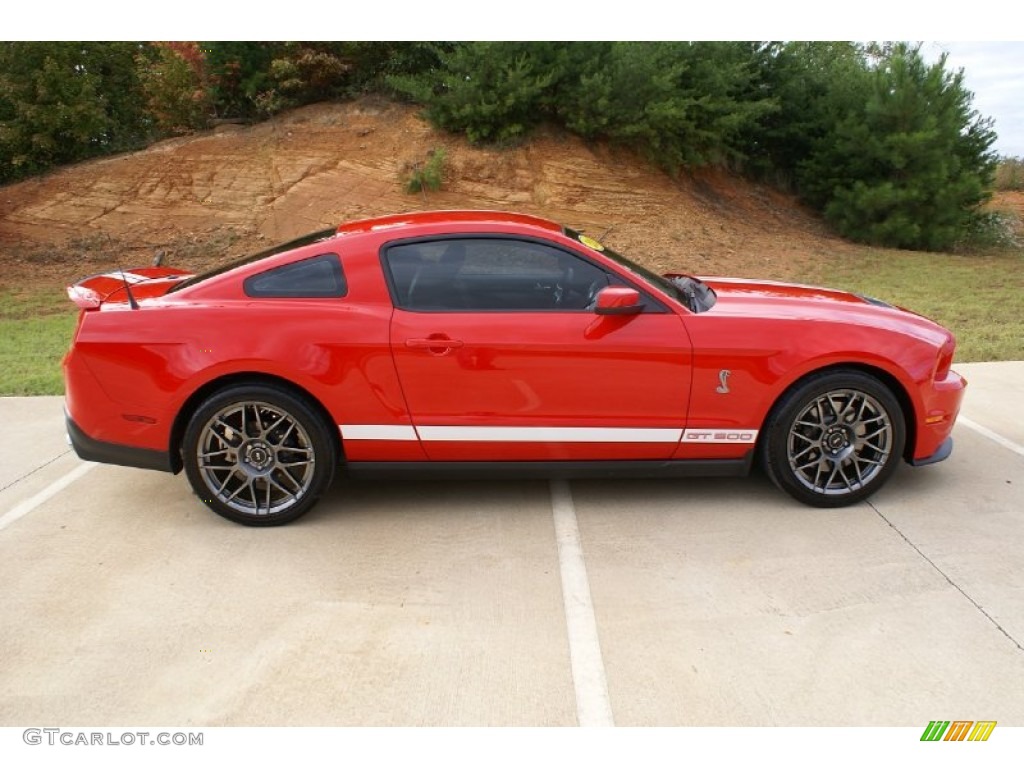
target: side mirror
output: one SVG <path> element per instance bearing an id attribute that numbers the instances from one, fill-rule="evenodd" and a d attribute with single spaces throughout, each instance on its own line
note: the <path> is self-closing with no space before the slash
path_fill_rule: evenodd
<path id="1" fill-rule="evenodd" d="M 623 286 L 608 286 L 599 291 L 596 297 L 594 312 L 599 315 L 630 315 L 642 312 L 643 308 L 638 290 Z"/>

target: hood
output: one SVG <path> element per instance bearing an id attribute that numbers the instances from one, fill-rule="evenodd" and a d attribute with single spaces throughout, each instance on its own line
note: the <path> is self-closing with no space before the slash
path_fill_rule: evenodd
<path id="1" fill-rule="evenodd" d="M 711 312 L 720 315 L 829 321 L 843 323 L 852 323 L 904 332 L 933 341 L 940 341 L 949 335 L 948 331 L 927 318 L 880 300 L 841 290 L 769 281 L 710 277 L 702 278 L 715 292 L 717 300 Z"/>
<path id="2" fill-rule="evenodd" d="M 767 306 L 782 305 L 805 307 L 810 303 L 825 305 L 849 305 L 862 306 L 866 304 L 876 306 L 892 307 L 884 302 L 844 291 L 819 287 L 762 280 L 752 280 L 732 278 L 710 277 L 702 279 L 713 288 L 720 301 L 730 304 L 738 304 L 763 303 Z"/>
<path id="3" fill-rule="evenodd" d="M 136 302 L 164 295 L 175 285 L 182 280 L 192 276 L 192 273 L 168 267 L 145 267 L 129 270 L 115 270 L 86 277 L 67 288 L 69 298 L 78 306 L 86 310 L 98 309 L 101 305 L 120 304 L 129 304 L 129 294 L 125 284 L 130 288 L 131 296 Z"/>

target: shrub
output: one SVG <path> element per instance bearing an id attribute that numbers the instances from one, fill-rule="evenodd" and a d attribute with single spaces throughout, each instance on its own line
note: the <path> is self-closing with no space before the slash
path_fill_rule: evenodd
<path id="1" fill-rule="evenodd" d="M 351 68 L 340 43 L 286 43 L 278 56 L 270 62 L 269 81 L 274 85 L 270 90 L 262 92 L 255 97 L 258 111 L 264 114 L 273 114 L 287 108 L 309 103 L 331 99 L 341 94 L 347 83 L 347 74 Z"/>
<path id="2" fill-rule="evenodd" d="M 438 191 L 444 181 L 446 154 L 444 148 L 437 148 L 430 151 L 425 161 L 413 163 L 410 167 L 410 175 L 405 184 L 406 190 L 409 194 L 424 193 L 428 191 Z"/>
<path id="3" fill-rule="evenodd" d="M 1019 217 L 1011 212 L 999 210 L 987 210 L 976 215 L 965 229 L 956 245 L 955 251 L 968 253 L 975 252 L 1017 250 L 1022 247 L 1022 226 Z"/>
<path id="4" fill-rule="evenodd" d="M 1017 191 L 1024 190 L 1024 158 L 1016 157 L 1002 157 L 996 169 L 995 182 L 995 189 L 1003 191 Z"/>

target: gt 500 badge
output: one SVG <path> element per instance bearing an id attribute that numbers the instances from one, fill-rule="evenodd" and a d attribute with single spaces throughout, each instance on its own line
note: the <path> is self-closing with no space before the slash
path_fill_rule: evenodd
<path id="1" fill-rule="evenodd" d="M 718 444 L 751 444 L 756 442 L 758 430 L 744 430 L 711 428 L 713 429 L 688 429 L 683 432 L 682 442 L 687 443 Z"/>

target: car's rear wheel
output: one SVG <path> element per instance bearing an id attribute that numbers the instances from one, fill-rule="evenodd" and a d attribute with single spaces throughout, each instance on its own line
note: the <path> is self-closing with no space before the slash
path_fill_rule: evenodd
<path id="1" fill-rule="evenodd" d="M 322 420 L 305 400 L 278 386 L 255 384 L 232 387 L 218 392 L 203 403 L 193 415 L 186 430 L 182 446 L 182 456 L 186 474 L 195 493 L 209 507 L 222 516 L 235 522 L 255 526 L 278 525 L 293 521 L 311 509 L 331 482 L 336 461 L 334 445 Z"/>
<path id="2" fill-rule="evenodd" d="M 799 383 L 780 400 L 767 421 L 763 457 L 766 472 L 776 485 L 798 500 L 816 507 L 837 507 L 849 505 L 870 496 L 886 482 L 901 459 L 906 438 L 905 418 L 899 403 L 889 388 L 873 376 L 857 371 L 834 371 L 811 376 Z"/>

